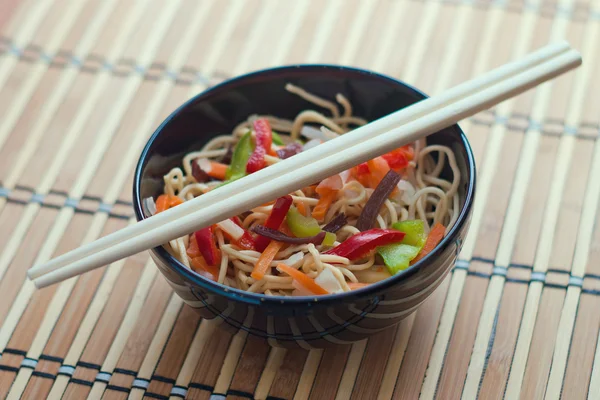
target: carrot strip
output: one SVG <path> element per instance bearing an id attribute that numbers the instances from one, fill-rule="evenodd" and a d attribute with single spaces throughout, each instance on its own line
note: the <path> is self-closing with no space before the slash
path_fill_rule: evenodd
<path id="1" fill-rule="evenodd" d="M 371 185 L 373 189 L 378 185 L 388 172 L 390 168 L 386 160 L 381 157 L 377 157 L 373 159 L 368 161 L 367 160 L 367 164 L 370 172 Z"/>
<path id="2" fill-rule="evenodd" d="M 226 171 L 228 167 L 228 165 L 224 164 L 214 161 L 210 161 L 210 170 L 206 171 L 209 176 L 216 179 L 224 181 L 226 180 Z"/>
<path id="3" fill-rule="evenodd" d="M 308 211 L 306 206 L 305 205 L 303 201 L 299 201 L 298 203 L 295 203 L 295 205 L 298 210 L 302 215 L 307 216 L 307 211 Z"/>
<path id="4" fill-rule="evenodd" d="M 197 272 L 200 271 L 204 271 L 208 272 L 213 276 L 215 281 L 218 280 L 220 270 L 220 266 L 211 266 L 207 264 L 204 258 L 200 255 L 191 259 L 191 265 L 193 270 Z"/>
<path id="5" fill-rule="evenodd" d="M 321 222 L 324 220 L 328 210 L 330 206 L 336 197 L 337 191 L 332 190 L 324 193 L 325 194 L 321 195 L 316 206 L 315 207 L 312 212 L 312 217 L 316 219 L 317 221 Z"/>
<path id="6" fill-rule="evenodd" d="M 183 200 L 177 196 L 169 196 L 169 208 L 170 208 L 174 207 L 183 203 Z"/>
<path id="7" fill-rule="evenodd" d="M 155 203 L 156 207 L 156 213 L 159 213 L 167 209 L 168 207 L 169 200 L 168 195 L 164 194 L 162 194 L 157 198 Z"/>
<path id="8" fill-rule="evenodd" d="M 277 269 L 281 272 L 286 273 L 299 283 L 305 288 L 309 291 L 315 294 L 320 295 L 324 295 L 329 293 L 323 288 L 319 285 L 311 278 L 302 272 L 297 270 L 282 263 L 277 264 Z"/>
<path id="9" fill-rule="evenodd" d="M 173 207 L 177 206 L 183 202 L 179 197 L 172 195 L 162 194 L 157 198 L 155 203 L 156 207 L 156 213 L 159 213 Z"/>
<path id="10" fill-rule="evenodd" d="M 265 249 L 260 256 L 255 265 L 251 274 L 251 277 L 257 280 L 262 279 L 269 268 L 271 263 L 283 245 L 284 243 L 272 240 Z"/>
<path id="11" fill-rule="evenodd" d="M 196 238 L 194 234 L 193 233 L 190 237 L 188 247 L 186 251 L 187 255 L 192 259 L 196 257 L 201 256 L 201 254 Z"/>
<path id="12" fill-rule="evenodd" d="M 360 282 L 356 283 L 352 282 L 348 282 L 348 287 L 352 290 L 360 289 L 361 288 L 365 287 L 369 285 L 368 283 L 362 283 Z"/>
<path id="13" fill-rule="evenodd" d="M 445 234 L 445 227 L 441 224 L 437 222 L 431 230 L 421 251 L 411 262 L 412 265 L 423 258 L 433 250 L 440 242 L 443 238 Z"/>

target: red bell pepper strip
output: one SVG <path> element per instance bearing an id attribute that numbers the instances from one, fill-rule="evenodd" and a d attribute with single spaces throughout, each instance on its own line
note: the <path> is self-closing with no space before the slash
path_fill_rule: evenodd
<path id="1" fill-rule="evenodd" d="M 217 225 L 226 237 L 227 237 L 235 244 L 242 248 L 249 250 L 254 250 L 254 240 L 251 234 L 245 229 L 243 227 L 238 217 L 234 217 L 227 220 L 223 221 L 217 224 Z"/>
<path id="2" fill-rule="evenodd" d="M 414 150 L 411 145 L 406 145 L 392 151 L 381 156 L 382 158 L 386 160 L 390 168 L 396 171 L 400 170 L 407 167 L 409 162 L 414 158 Z"/>
<path id="3" fill-rule="evenodd" d="M 325 252 L 324 254 L 330 254 L 345 257 L 351 260 L 356 260 L 366 256 L 375 251 L 377 247 L 400 242 L 403 240 L 406 233 L 391 229 L 371 229 L 350 237 L 339 245 Z"/>
<path id="4" fill-rule="evenodd" d="M 266 166 L 265 155 L 267 154 L 274 155 L 272 148 L 272 131 L 269 123 L 267 119 L 258 119 L 253 122 L 253 126 L 255 133 L 255 148 L 246 165 L 246 173 L 252 173 L 258 171 Z"/>
<path id="5" fill-rule="evenodd" d="M 266 221 L 264 225 L 265 227 L 276 230 L 279 229 L 287 214 L 292 204 L 293 200 L 291 196 L 287 195 L 277 199 L 275 203 L 272 208 L 271 212 Z M 260 252 L 263 252 L 268 245 L 270 243 L 271 239 L 267 237 L 259 235 L 255 240 L 255 249 Z"/>
<path id="6" fill-rule="evenodd" d="M 220 251 L 216 246 L 213 230 L 215 228 L 211 227 L 207 227 L 195 232 L 195 237 L 200 251 L 204 259 L 208 265 L 212 266 L 216 266 L 220 264 L 221 259 L 221 255 Z"/>
<path id="7" fill-rule="evenodd" d="M 254 250 L 255 248 L 255 240 L 252 234 L 246 230 L 244 228 L 244 233 L 242 237 L 242 238 L 237 241 L 238 246 L 249 250 Z M 240 218 L 236 216 L 231 219 L 239 226 L 243 228 Z"/>

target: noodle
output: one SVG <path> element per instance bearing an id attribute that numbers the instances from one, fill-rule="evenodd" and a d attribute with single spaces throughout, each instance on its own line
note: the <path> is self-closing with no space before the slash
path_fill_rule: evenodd
<path id="1" fill-rule="evenodd" d="M 221 254 L 220 262 L 216 267 L 218 271 L 217 282 L 246 291 L 272 296 L 281 295 L 288 296 L 298 294 L 298 287 L 291 276 L 282 274 L 275 268 L 278 264 L 283 263 L 306 274 L 309 278 L 316 279 L 327 271 L 331 272 L 332 280 L 328 282 L 342 292 L 351 290 L 349 284 L 382 279 L 389 275 L 381 259 L 373 253 L 355 260 L 333 254 L 324 254 L 328 246 L 311 244 L 291 244 L 281 246 L 270 263 L 262 279 L 255 279 L 252 274 L 256 264 L 261 256 L 260 252 L 243 248 L 220 230 L 215 228 L 216 246 Z M 441 145 L 428 145 L 422 138 L 411 146 L 413 157 L 401 171 L 401 189 L 383 201 L 373 227 L 385 229 L 398 222 L 416 219 L 422 220 L 426 234 L 437 223 L 444 225 L 447 232 L 458 218 L 460 202 L 458 192 L 461 176 L 454 152 L 449 147 Z M 201 149 L 188 153 L 182 158 L 182 168 L 174 168 L 164 176 L 164 193 L 188 201 L 222 184 L 217 180 L 201 183 L 196 181 L 192 173 L 192 164 L 198 157 L 216 161 L 228 152 L 228 147 L 237 144 L 241 137 L 252 130 L 254 122 L 260 118 L 266 119 L 273 129 L 279 133 L 289 133 L 289 137 L 281 135 L 284 143 L 291 143 L 302 135 L 302 128 L 308 124 L 320 126 L 325 133 L 345 134 L 351 126 L 360 126 L 368 123 L 363 119 L 353 115 L 353 107 L 349 100 L 341 94 L 336 95 L 336 103 L 310 93 L 294 85 L 288 84 L 286 90 L 329 112 L 329 116 L 309 109 L 299 113 L 293 121 L 272 116 L 253 115 L 235 127 L 231 135 L 216 136 Z M 342 212 L 346 217 L 346 224 L 336 232 L 335 247 L 361 232 L 354 226 L 374 191 L 348 174 L 340 174 L 342 185 L 330 205 L 320 226 L 322 227 Z M 273 209 L 273 203 L 268 203 L 239 216 L 241 227 L 249 231 L 257 226 L 265 224 Z M 291 196 L 294 205 L 309 215 L 320 202 L 314 186 L 293 192 Z M 165 245 L 170 253 L 189 268 L 193 264 L 186 250 L 191 243 L 187 236 L 172 241 Z M 264 156 L 267 166 L 281 160 L 274 154 Z M 452 178 L 448 180 L 443 177 L 443 171 L 451 171 Z"/>

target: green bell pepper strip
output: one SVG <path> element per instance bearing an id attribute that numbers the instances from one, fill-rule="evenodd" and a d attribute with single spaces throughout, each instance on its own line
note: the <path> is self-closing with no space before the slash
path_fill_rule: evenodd
<path id="1" fill-rule="evenodd" d="M 274 144 L 279 145 L 285 145 L 285 144 L 282 139 L 281 136 L 274 131 L 272 131 L 272 140 Z"/>
<path id="2" fill-rule="evenodd" d="M 410 264 L 411 260 L 415 258 L 419 253 L 421 249 L 418 247 L 406 244 L 392 244 L 394 245 L 383 246 L 378 248 L 378 253 L 383 259 L 388 271 L 392 275 L 394 275 L 401 271 L 406 269 Z"/>
<path id="3" fill-rule="evenodd" d="M 226 174 L 226 179 L 229 181 L 238 179 L 246 175 L 246 165 L 254 149 L 252 141 L 251 132 L 246 132 L 238 142 L 233 152 L 231 163 L 227 169 Z"/>
<path id="4" fill-rule="evenodd" d="M 384 261 L 389 273 L 393 275 L 407 268 L 412 260 L 419 254 L 427 239 L 427 235 L 424 230 L 424 224 L 422 220 L 409 220 L 397 222 L 393 224 L 391 228 L 406 233 L 402 243 L 379 247 L 378 252 Z"/>
<path id="5" fill-rule="evenodd" d="M 321 232 L 321 229 L 316 219 L 302 215 L 297 209 L 296 207 L 292 206 L 287 213 L 286 219 L 288 226 L 292 232 L 296 237 L 305 237 L 314 236 Z"/>
<path id="6" fill-rule="evenodd" d="M 306 217 L 299 212 L 296 207 L 292 206 L 287 212 L 286 219 L 287 224 L 293 234 L 298 238 L 315 236 L 322 232 L 322 231 L 317 220 L 311 217 Z M 329 247 L 333 246 L 337 238 L 335 233 L 329 232 L 325 232 L 325 236 L 321 244 Z"/>
<path id="7" fill-rule="evenodd" d="M 424 224 L 422 220 L 408 220 L 404 221 L 397 222 L 392 225 L 392 228 L 406 233 L 402 243 L 418 247 L 419 249 L 423 247 L 425 243 L 427 238 L 427 234 L 425 233 Z"/>
<path id="8" fill-rule="evenodd" d="M 330 232 L 326 232 L 325 237 L 323 240 L 322 245 L 330 247 L 333 246 L 337 238 L 335 233 Z"/>

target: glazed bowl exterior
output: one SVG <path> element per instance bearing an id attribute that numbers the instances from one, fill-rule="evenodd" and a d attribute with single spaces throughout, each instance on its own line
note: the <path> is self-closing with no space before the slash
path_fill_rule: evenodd
<path id="1" fill-rule="evenodd" d="M 389 279 L 352 292 L 309 298 L 270 297 L 229 288 L 206 279 L 189 270 L 162 247 L 153 248 L 150 253 L 160 271 L 177 294 L 206 319 L 216 319 L 219 325 L 234 332 L 241 330 L 265 339 L 273 346 L 315 348 L 354 342 L 393 326 L 412 313 L 437 288 L 454 265 L 468 228 L 475 187 L 475 166 L 472 152 L 464 132 L 456 125 L 430 136 L 427 142 L 446 145 L 454 150 L 462 176 L 459 190 L 461 211 L 458 220 L 437 248 L 418 263 Z M 374 120 L 425 98 L 423 93 L 395 79 L 363 70 L 329 65 L 299 65 L 260 71 L 229 80 L 192 98 L 171 114 L 158 128 L 149 140 L 140 157 L 134 176 L 134 206 L 137 220 L 147 217 L 141 199 L 162 194 L 164 176 L 170 169 L 180 165 L 183 154 L 198 149 L 215 136 L 230 133 L 235 126 L 252 114 L 266 114 L 292 119 L 300 112 L 314 106 L 284 90 L 285 83 L 292 83 L 325 98 L 334 98 L 337 93 L 343 93 L 353 104 L 355 115 Z"/>

